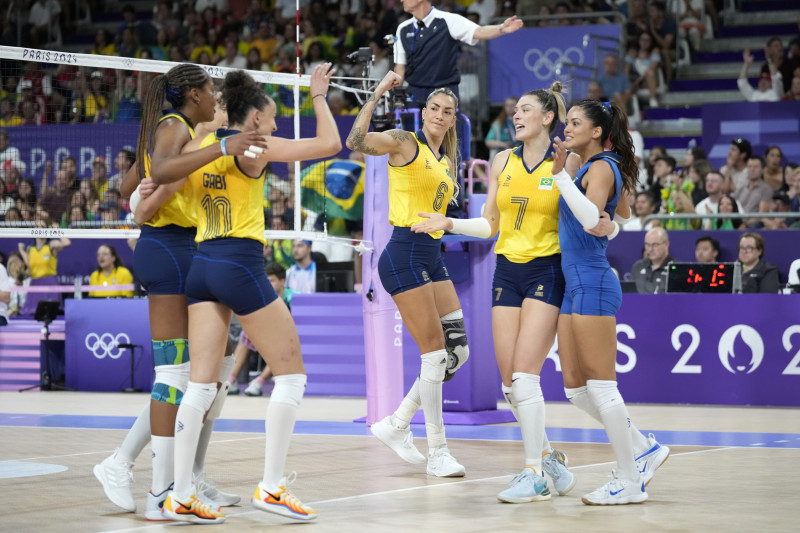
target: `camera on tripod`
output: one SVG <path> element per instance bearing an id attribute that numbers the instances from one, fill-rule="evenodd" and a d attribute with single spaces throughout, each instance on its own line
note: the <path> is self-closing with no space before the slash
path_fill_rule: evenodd
<path id="1" fill-rule="evenodd" d="M 374 131 L 381 132 L 397 127 L 394 116 L 396 110 L 403 111 L 406 109 L 407 90 L 402 87 L 395 87 L 389 91 L 389 95 L 388 99 L 382 99 L 377 105 L 371 121 L 372 126 Z M 384 101 L 388 104 L 388 108 L 385 109 Z"/>
<path id="2" fill-rule="evenodd" d="M 372 49 L 368 47 L 360 47 L 359 49 L 351 53 L 346 56 L 347 60 L 352 63 L 365 63 L 373 61 L 373 56 Z"/>

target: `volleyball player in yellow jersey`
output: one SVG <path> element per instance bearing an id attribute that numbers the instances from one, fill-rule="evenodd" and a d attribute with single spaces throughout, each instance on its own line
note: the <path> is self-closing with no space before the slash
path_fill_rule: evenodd
<path id="1" fill-rule="evenodd" d="M 559 120 L 563 122 L 566 115 L 560 83 L 556 82 L 549 90 L 534 90 L 523 95 L 516 105 L 513 117 L 517 138 L 524 145 L 500 152 L 494 159 L 485 209 L 482 217 L 475 219 L 449 219 L 439 214 L 420 213 L 428 219 L 412 227 L 413 231 L 427 232 L 444 229 L 484 238 L 499 234 L 495 249 L 497 260 L 493 283 L 492 316 L 495 353 L 503 382 L 502 389 L 521 426 L 525 456 L 525 468 L 498 497 L 501 502 L 520 503 L 550 499 L 550 492 L 543 472 L 549 474 L 559 494 L 567 494 L 575 485 L 574 475 L 566 469 L 565 455 L 551 448 L 545 432 L 545 411 L 539 376 L 542 366 L 555 337 L 560 307 L 565 288 L 558 237 L 558 189 L 553 186 L 551 136 Z M 577 172 L 578 160 L 574 157 L 568 160 L 568 168 Z"/>
<path id="2" fill-rule="evenodd" d="M 18 243 L 18 249 L 24 260 L 28 266 L 30 275 L 32 279 L 37 279 L 45 277 L 57 275 L 57 257 L 59 252 L 72 244 L 69 238 L 55 239 L 51 240 L 44 238 L 35 238 L 33 245 L 27 247 L 22 243 Z"/>
<path id="3" fill-rule="evenodd" d="M 150 326 L 156 374 L 150 404 L 139 416 L 118 450 L 93 469 L 110 500 L 127 511 L 135 512 L 136 505 L 131 489 L 133 463 L 152 435 L 153 463 L 153 484 L 147 500 L 146 517 L 152 520 L 163 519 L 160 510 L 173 481 L 173 438 L 177 409 L 189 380 L 188 315 L 184 283 L 196 248 L 194 242 L 195 220 L 182 188 L 176 186 L 174 190 L 163 189 L 160 194 L 168 193 L 144 225 L 134 253 L 134 273 L 148 292 Z M 181 155 L 181 148 L 193 138 L 195 125 L 213 120 L 216 100 L 210 76 L 198 65 L 182 64 L 151 80 L 145 101 L 137 151 L 137 161 L 122 183 L 122 193 L 128 197 L 137 187 L 137 182 L 149 177 L 158 183 L 175 182 L 222 154 L 220 145 Z M 252 145 L 266 146 L 256 134 L 245 133 L 230 139 L 227 148 L 229 153 L 241 154 Z M 197 483 L 206 498 L 224 505 L 237 503 L 240 497 L 223 493 L 203 481 L 202 476 Z M 204 433 L 210 431 L 217 412 L 211 412 L 208 418 L 212 419 Z M 131 198 L 132 208 L 136 210 L 138 200 L 135 193 Z M 163 110 L 166 103 L 171 109 Z"/>
<path id="4" fill-rule="evenodd" d="M 335 122 L 325 99 L 331 74 L 330 63 L 314 67 L 310 83 L 317 124 L 315 138 L 292 140 L 270 136 L 276 129 L 276 104 L 249 75 L 242 71 L 228 73 L 222 91 L 222 99 L 227 111 L 231 130 L 221 130 L 188 144 L 184 152 L 224 143 L 238 130 L 254 132 L 268 139 L 265 151 L 255 145 L 249 154 L 259 158 L 223 156 L 190 174 L 194 207 L 198 217 L 196 240 L 199 245 L 187 279 L 186 295 L 189 302 L 189 336 L 192 349 L 191 377 L 176 420 L 175 486 L 164 504 L 164 514 L 177 520 L 199 523 L 223 522 L 226 516 L 219 511 L 195 512 L 204 505 L 199 502 L 191 478 L 191 465 L 204 415 L 217 395 L 217 382 L 231 317 L 235 313 L 244 330 L 275 374 L 275 385 L 267 410 L 265 426 L 266 437 L 264 474 L 251 500 L 255 508 L 300 520 L 313 520 L 317 514 L 288 491 L 284 467 L 298 406 L 304 392 L 306 380 L 297 331 L 288 309 L 267 280 L 262 254 L 264 244 L 263 189 L 267 163 L 271 161 L 288 162 L 332 156 L 341 150 L 341 142 Z"/>
<path id="5" fill-rule="evenodd" d="M 367 133 L 377 100 L 388 90 L 400 84 L 402 77 L 390 70 L 369 97 L 355 121 L 347 141 L 348 147 L 368 155 L 389 155 L 389 221 L 394 227 L 392 236 L 379 260 L 379 273 L 382 285 L 391 295 L 401 314 L 404 324 L 421 351 L 421 373 L 395 413 L 371 426 L 372 433 L 409 463 L 424 463 L 427 459 L 415 448 L 409 425 L 421 403 L 425 416 L 428 447 L 427 474 L 441 477 L 464 476 L 465 470 L 448 451 L 442 417 L 442 382 L 467 360 L 468 352 L 460 302 L 441 258 L 440 239 L 444 231 L 416 234 L 409 228 L 420 220 L 419 211 L 444 212 L 456 192 L 457 160 L 456 112 L 458 101 L 450 89 L 436 89 L 430 94 L 422 111 L 423 127 L 415 133 L 398 130 Z M 447 344 L 442 329 L 447 328 Z"/>

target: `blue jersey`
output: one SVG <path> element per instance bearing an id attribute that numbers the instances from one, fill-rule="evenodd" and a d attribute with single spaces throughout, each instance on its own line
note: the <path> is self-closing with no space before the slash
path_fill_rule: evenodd
<path id="1" fill-rule="evenodd" d="M 608 244 L 608 237 L 596 237 L 587 233 L 572 212 L 562 196 L 559 199 L 559 221 L 558 230 L 560 246 L 563 254 L 567 256 L 567 251 L 590 250 L 605 250 Z M 622 180 L 619 168 L 620 156 L 614 152 L 606 151 L 592 157 L 579 170 L 574 180 L 579 190 L 585 195 L 585 191 L 581 183 L 583 177 L 594 162 L 600 160 L 608 162 L 614 172 L 615 180 L 615 189 L 614 196 L 605 204 L 604 211 L 608 213 L 612 220 L 618 203 L 622 186 Z"/>

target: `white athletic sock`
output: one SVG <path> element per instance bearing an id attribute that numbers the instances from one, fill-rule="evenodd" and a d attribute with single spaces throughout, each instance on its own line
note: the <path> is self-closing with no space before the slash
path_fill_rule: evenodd
<path id="1" fill-rule="evenodd" d="M 421 405 L 421 399 L 419 389 L 419 377 L 417 377 L 409 391 L 402 401 L 395 412 L 390 419 L 393 426 L 398 429 L 404 429 L 409 426 L 413 417 L 419 409 Z"/>
<path id="2" fill-rule="evenodd" d="M 599 413 L 589 397 L 585 386 L 575 388 L 565 388 L 564 390 L 568 400 L 580 409 L 602 424 L 603 423 Z M 647 437 L 638 430 L 631 420 L 630 427 L 631 437 L 635 456 L 641 455 L 649 449 Z"/>
<path id="3" fill-rule="evenodd" d="M 156 495 L 163 493 L 172 484 L 174 475 L 174 437 L 153 436 L 151 441 L 152 455 L 152 492 Z"/>
<path id="4" fill-rule="evenodd" d="M 190 381 L 177 413 L 175 425 L 174 456 L 174 491 L 178 500 L 184 502 L 188 500 L 193 493 L 192 473 L 199 436 L 203 426 L 203 417 L 213 401 L 217 390 L 216 383 L 199 383 Z"/>
<path id="5" fill-rule="evenodd" d="M 275 385 L 267 409 L 265 423 L 265 460 L 262 484 L 268 490 L 273 491 L 277 489 L 284 475 L 285 465 L 291 438 L 295 424 L 297 409 L 302 398 L 306 382 L 306 376 L 302 374 L 279 375 L 273 378 Z"/>
<path id="6" fill-rule="evenodd" d="M 538 474 L 542 473 L 541 465 L 543 448 L 541 446 L 545 439 L 545 409 L 544 400 L 540 385 L 540 376 L 516 371 L 512 376 L 513 397 L 517 403 L 517 407 L 525 454 L 525 465 L 534 468 Z"/>
<path id="7" fill-rule="evenodd" d="M 442 416 L 442 384 L 446 369 L 447 353 L 445 349 L 441 349 L 421 355 L 422 363 L 419 382 L 419 388 L 423 411 L 424 411 L 428 446 L 431 451 L 442 446 L 446 445 L 445 432 Z"/>
<path id="8" fill-rule="evenodd" d="M 150 400 L 138 416 L 133 425 L 125 437 L 117 452 L 119 458 L 125 462 L 134 463 L 141 452 L 150 440 L 151 435 L 150 426 Z"/>
<path id="9" fill-rule="evenodd" d="M 195 478 L 203 473 L 206 454 L 214 426 L 215 420 L 206 417 L 202 428 L 198 437 L 198 442 L 193 465 L 193 474 Z"/>
<path id="10" fill-rule="evenodd" d="M 617 461 L 619 478 L 630 480 L 639 480 L 639 473 L 635 464 L 633 447 L 629 425 L 630 421 L 627 409 L 621 395 L 618 390 L 616 381 L 600 380 L 587 380 L 587 387 L 588 393 L 599 413 L 606 431 Z"/>

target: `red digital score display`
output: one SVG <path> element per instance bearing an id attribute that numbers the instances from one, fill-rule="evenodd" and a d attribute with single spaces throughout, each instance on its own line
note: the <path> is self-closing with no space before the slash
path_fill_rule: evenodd
<path id="1" fill-rule="evenodd" d="M 713 267 L 709 273 L 708 268 L 701 270 L 697 268 L 689 268 L 687 277 L 685 281 L 687 285 L 698 285 L 712 288 L 716 288 L 725 286 L 729 269 L 724 264 L 720 264 Z"/>

